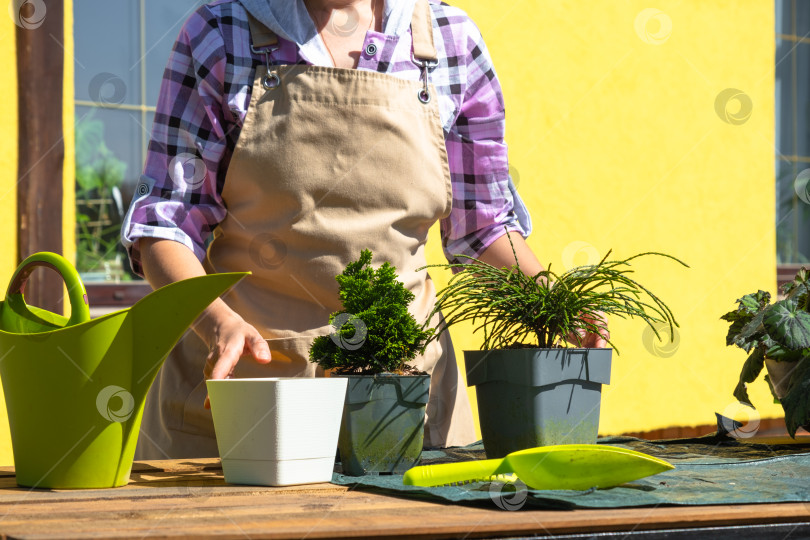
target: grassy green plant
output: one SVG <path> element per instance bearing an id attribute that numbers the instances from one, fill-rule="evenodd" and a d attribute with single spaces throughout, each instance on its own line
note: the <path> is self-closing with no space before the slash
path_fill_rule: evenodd
<path id="1" fill-rule="evenodd" d="M 730 323 L 726 344 L 737 346 L 749 354 L 742 367 L 738 383 L 732 393 L 738 400 L 753 407 L 746 386 L 757 379 L 764 367 L 766 359 L 782 362 L 797 362 L 787 387 L 787 392 L 780 401 L 785 412 L 786 427 L 792 437 L 800 425 L 810 425 L 810 272 L 803 266 L 797 273 L 793 281 L 783 285 L 784 299 L 771 303 L 771 294 L 762 290 L 748 294 L 737 300 L 738 308 L 725 314 L 720 318 Z M 767 374 L 765 378 L 773 395 L 777 399 L 772 382 Z"/>
<path id="2" fill-rule="evenodd" d="M 339 295 L 344 309 L 330 315 L 329 322 L 337 328 L 334 334 L 316 338 L 309 352 L 310 360 L 325 369 L 331 369 L 340 374 L 352 374 L 403 373 L 411 371 L 406 363 L 421 353 L 434 331 L 422 328 L 408 310 L 408 306 L 415 296 L 397 280 L 396 268 L 386 262 L 377 270 L 371 267 L 372 251 L 363 250 L 359 260 L 349 263 L 344 271 L 336 277 L 339 287 Z"/>
<path id="3" fill-rule="evenodd" d="M 92 272 L 102 270 L 106 263 L 111 263 L 123 255 L 118 250 L 121 223 L 113 204 L 113 193 L 120 188 L 123 182 L 127 166 L 125 162 L 117 158 L 105 143 L 105 130 L 103 121 L 90 117 L 76 123 L 76 213 L 77 269 L 81 272 Z"/>
<path id="4" fill-rule="evenodd" d="M 470 264 L 459 263 L 429 266 L 451 269 L 456 272 L 444 289 L 438 293 L 435 312 L 442 311 L 446 321 L 439 329 L 439 333 L 462 321 L 472 321 L 484 335 L 482 349 L 491 349 L 530 346 L 549 348 L 583 345 L 579 331 L 596 334 L 604 329 L 598 313 L 626 318 L 639 318 L 648 324 L 659 339 L 656 323 L 668 323 L 672 336 L 677 323 L 670 309 L 655 294 L 630 277 L 632 260 L 648 255 L 668 258 L 688 267 L 685 263 L 669 255 L 653 252 L 642 253 L 622 260 L 608 261 L 609 252 L 598 264 L 575 267 L 561 274 L 555 273 L 550 267 L 534 275 L 527 275 L 522 271 L 515 255 L 516 266 L 499 268 L 462 255 L 456 257 L 470 259 Z"/>

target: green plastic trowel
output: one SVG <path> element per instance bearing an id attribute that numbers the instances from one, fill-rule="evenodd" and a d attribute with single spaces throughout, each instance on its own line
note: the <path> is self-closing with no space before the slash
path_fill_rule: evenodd
<path id="1" fill-rule="evenodd" d="M 577 444 L 537 447 L 510 453 L 505 458 L 418 466 L 406 471 L 402 484 L 418 486 L 436 486 L 462 484 L 470 482 L 515 481 L 514 475 L 532 490 L 587 490 L 593 488 L 609 488 L 675 468 L 670 463 L 646 454 L 624 448 L 602 445 Z"/>
<path id="2" fill-rule="evenodd" d="M 91 320 L 85 288 L 72 265 L 60 255 L 44 252 L 28 257 L 16 270 L 0 308 L 0 372 L 9 420 L 17 481 L 20 486 L 51 488 L 96 488 L 122 486 L 128 482 L 147 392 L 170 350 L 202 311 L 214 300 L 248 273 L 212 274 L 173 283 L 146 296 L 130 308 Z M 70 318 L 25 304 L 23 295 L 26 282 L 34 269 L 41 266 L 57 271 L 66 283 L 71 307 Z"/>

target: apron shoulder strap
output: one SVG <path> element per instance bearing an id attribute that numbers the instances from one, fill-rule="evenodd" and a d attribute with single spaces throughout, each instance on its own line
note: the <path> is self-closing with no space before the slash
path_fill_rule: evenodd
<path id="1" fill-rule="evenodd" d="M 278 46 L 278 38 L 276 34 L 259 21 L 252 15 L 248 12 L 248 20 L 250 29 L 251 41 L 252 42 L 251 46 L 254 52 L 259 52 L 257 49 L 274 46 Z"/>
<path id="2" fill-rule="evenodd" d="M 413 38 L 413 54 L 415 59 L 425 61 L 430 61 L 434 62 L 438 60 L 437 52 L 435 47 L 433 29 L 431 8 L 427 0 L 417 0 L 413 13 L 411 25 L 411 29 Z"/>

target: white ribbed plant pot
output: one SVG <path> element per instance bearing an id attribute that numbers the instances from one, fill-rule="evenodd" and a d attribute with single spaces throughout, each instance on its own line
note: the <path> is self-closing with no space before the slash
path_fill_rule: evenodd
<path id="1" fill-rule="evenodd" d="M 242 379 L 208 380 L 207 385 L 219 452 L 226 482 L 236 484 L 279 486 L 326 482 L 331 482 L 347 385 L 347 378 L 269 378 L 265 379 Z"/>

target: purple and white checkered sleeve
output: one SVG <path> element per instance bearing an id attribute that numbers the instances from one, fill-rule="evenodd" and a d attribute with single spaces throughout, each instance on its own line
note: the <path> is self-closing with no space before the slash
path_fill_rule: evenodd
<path id="1" fill-rule="evenodd" d="M 517 231 L 526 238 L 531 231 L 531 222 L 528 211 L 520 198 L 510 177 L 505 140 L 505 110 L 502 92 L 492 62 L 480 33 L 470 20 L 465 33 L 467 55 L 466 76 L 466 88 L 457 119 L 446 139 L 453 193 L 453 208 L 450 215 L 441 222 L 444 253 L 449 261 L 465 263 L 470 261 L 455 255 L 464 255 L 476 258 L 493 242 L 507 231 Z"/>
<path id="2" fill-rule="evenodd" d="M 225 217 L 226 211 L 217 186 L 220 174 L 224 175 L 223 157 L 227 149 L 226 139 L 229 119 L 224 117 L 221 105 L 224 88 L 226 56 L 223 39 L 216 20 L 204 5 L 186 21 L 174 45 L 163 78 L 143 174 L 122 226 L 122 242 L 128 250 L 133 271 L 143 275 L 138 239 L 146 237 L 174 240 L 187 246 L 201 261 L 205 255 L 205 243 L 213 228 Z"/>

